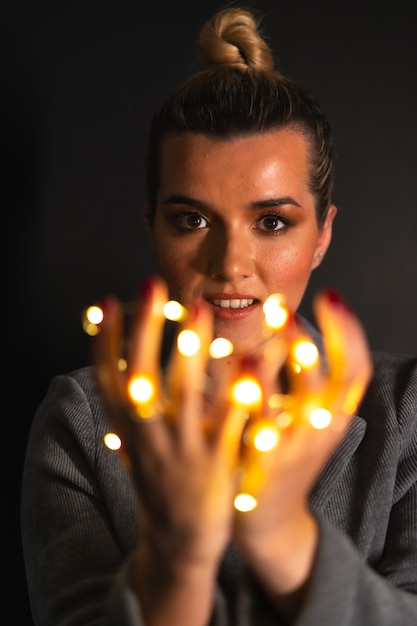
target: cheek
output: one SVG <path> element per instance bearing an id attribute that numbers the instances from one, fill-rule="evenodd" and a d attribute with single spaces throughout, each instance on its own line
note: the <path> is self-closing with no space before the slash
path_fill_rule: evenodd
<path id="1" fill-rule="evenodd" d="M 167 248 L 162 245 L 155 247 L 156 262 L 161 275 L 167 280 L 182 273 L 182 260 L 181 255 L 178 251 Z"/>
<path id="2" fill-rule="evenodd" d="M 190 285 L 192 277 L 192 273 L 189 266 L 188 257 L 181 246 L 174 246 L 163 240 L 154 241 L 154 252 L 158 271 L 167 283 L 170 294 L 172 298 L 184 301 L 184 295 L 183 293 L 185 285 Z"/>
<path id="3" fill-rule="evenodd" d="M 263 265 L 263 274 L 269 278 L 266 280 L 269 293 L 278 292 L 284 294 L 288 305 L 294 310 L 298 308 L 311 274 L 311 266 L 310 255 L 302 252 L 299 248 L 291 248 L 276 254 L 265 255 Z"/>

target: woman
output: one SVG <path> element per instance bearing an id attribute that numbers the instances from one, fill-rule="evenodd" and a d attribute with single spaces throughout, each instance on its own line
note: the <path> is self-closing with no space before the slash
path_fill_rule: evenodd
<path id="1" fill-rule="evenodd" d="M 274 70 L 272 56 L 250 12 L 229 7 L 206 22 L 198 40 L 204 67 L 170 95 L 151 123 L 147 164 L 148 197 L 146 217 L 160 275 L 147 281 L 142 290 L 134 330 L 127 349 L 128 373 L 119 369 L 123 312 L 115 298 L 106 299 L 100 333 L 95 340 L 95 366 L 54 378 L 35 418 L 28 446 L 22 489 L 22 537 L 31 605 L 36 624 L 188 624 L 320 624 L 392 626 L 417 623 L 417 360 L 399 356 L 369 355 L 361 324 L 334 291 L 317 295 L 314 305 L 321 334 L 292 314 L 300 304 L 312 270 L 320 264 L 330 243 L 336 208 L 333 204 L 333 161 L 331 131 L 314 97 Z M 188 311 L 181 327 L 196 332 L 202 347 L 190 356 L 173 348 L 162 374 L 158 361 L 165 319 L 161 309 L 168 299 L 178 300 Z M 250 426 L 265 416 L 271 423 L 276 415 L 290 414 L 290 426 L 280 422 L 278 446 L 267 453 L 255 451 Z M 302 364 L 298 375 L 287 364 L 298 339 L 314 340 L 323 352 L 323 366 Z M 248 407 L 229 393 L 246 374 L 261 385 L 261 400 Z M 278 331 L 265 325 L 264 303 L 275 293 L 288 317 Z M 316 429 L 302 419 L 313 399 L 333 414 L 329 428 Z M 147 374 L 158 393 L 149 401 L 129 395 L 128 386 L 138 374 Z M 208 355 L 212 337 L 226 337 L 233 345 L 232 355 L 216 360 Z M 234 508 L 234 495 L 243 490 L 256 497 L 256 507 L 245 513 Z M 123 444 L 119 453 L 107 449 L 102 438 L 111 429 L 119 435 Z M 277 397 L 279 408 L 267 401 Z"/>

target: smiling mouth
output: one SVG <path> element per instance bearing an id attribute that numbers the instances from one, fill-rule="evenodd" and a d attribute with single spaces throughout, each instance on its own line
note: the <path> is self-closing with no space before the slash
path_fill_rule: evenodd
<path id="1" fill-rule="evenodd" d="M 239 299 L 234 298 L 232 299 L 219 299 L 215 298 L 210 300 L 213 305 L 218 306 L 223 309 L 242 309 L 250 307 L 256 300 L 250 298 L 246 299 L 247 298 Z"/>

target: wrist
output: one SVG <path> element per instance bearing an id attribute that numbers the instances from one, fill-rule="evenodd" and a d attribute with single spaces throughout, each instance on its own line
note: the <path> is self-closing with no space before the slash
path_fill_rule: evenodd
<path id="1" fill-rule="evenodd" d="M 313 567 L 319 538 L 319 530 L 317 522 L 313 515 L 308 511 L 302 511 L 287 524 L 278 528 L 272 535 L 264 536 L 256 545 L 256 550 L 244 551 L 253 575 L 262 589 L 266 592 L 276 607 L 288 618 L 293 618 L 297 608 L 308 584 Z"/>
<path id="2" fill-rule="evenodd" d="M 154 554 L 151 548 L 142 539 L 130 564 L 130 584 L 137 596 L 147 626 L 161 626 L 168 623 L 173 626 L 187 624 L 198 626 L 208 623 L 212 607 L 218 564 L 213 562 L 205 562 L 183 558 L 178 554 L 168 559 Z"/>

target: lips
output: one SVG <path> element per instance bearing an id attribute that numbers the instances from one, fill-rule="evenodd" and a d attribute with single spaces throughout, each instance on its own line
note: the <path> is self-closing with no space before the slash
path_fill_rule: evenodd
<path id="1" fill-rule="evenodd" d="M 223 294 L 216 294 L 205 299 L 213 306 L 215 318 L 232 321 L 241 320 L 245 318 L 253 312 L 259 302 L 259 300 L 251 296 L 240 294 Z"/>

